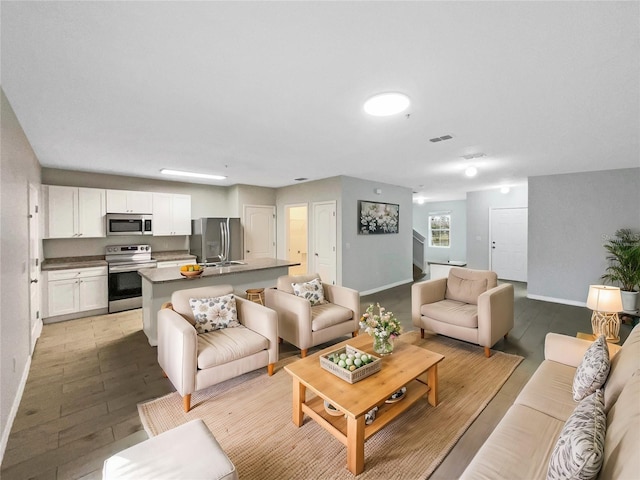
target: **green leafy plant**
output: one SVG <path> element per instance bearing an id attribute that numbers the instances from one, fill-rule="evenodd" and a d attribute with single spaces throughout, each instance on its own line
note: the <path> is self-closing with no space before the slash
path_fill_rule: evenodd
<path id="1" fill-rule="evenodd" d="M 606 258 L 609 262 L 606 272 L 601 278 L 606 282 L 614 284 L 619 284 L 622 290 L 631 292 L 640 287 L 640 233 L 634 231 L 630 229 L 620 229 L 615 233 L 615 237 L 610 239 L 604 246 L 608 253 Z"/>

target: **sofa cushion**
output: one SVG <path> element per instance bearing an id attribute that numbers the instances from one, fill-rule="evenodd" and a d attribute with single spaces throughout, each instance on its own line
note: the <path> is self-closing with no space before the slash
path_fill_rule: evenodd
<path id="1" fill-rule="evenodd" d="M 600 335 L 588 348 L 576 370 L 572 387 L 573 399 L 578 402 L 602 387 L 608 376 L 610 368 L 609 353 L 605 335 Z"/>
<path id="2" fill-rule="evenodd" d="M 199 335 L 197 339 L 198 344 L 197 365 L 198 369 L 204 369 L 227 363 L 253 354 L 269 348 L 269 343 L 268 339 L 241 325 L 240 327 L 234 328 L 217 330 Z"/>
<path id="3" fill-rule="evenodd" d="M 446 299 L 454 300 L 465 303 L 476 305 L 478 296 L 487 291 L 487 285 L 488 283 L 486 278 L 467 279 L 457 275 L 455 270 L 450 270 L 447 282 L 447 287 L 445 295 Z"/>
<path id="4" fill-rule="evenodd" d="M 576 407 L 576 403 L 573 399 L 571 389 L 576 368 L 548 360 L 544 360 L 536 370 L 516 399 L 514 403 L 523 405 L 553 417 L 564 423 L 569 417 Z"/>
<path id="5" fill-rule="evenodd" d="M 195 322 L 195 327 L 198 333 L 201 334 L 224 328 L 231 328 L 241 326 L 238 321 L 237 314 L 235 295 L 230 294 L 224 296 L 204 298 L 190 298 L 189 301 Z"/>
<path id="6" fill-rule="evenodd" d="M 443 300 L 438 302 L 422 305 L 420 311 L 422 315 L 444 323 L 471 328 L 478 328 L 478 312 L 477 305 L 454 300 Z"/>
<path id="7" fill-rule="evenodd" d="M 296 283 L 292 283 L 293 293 L 297 296 L 304 298 L 310 302 L 311 306 L 321 305 L 325 303 L 324 290 L 322 284 L 318 278 L 315 278 L 308 282 Z"/>
<path id="8" fill-rule="evenodd" d="M 582 399 L 567 421 L 561 432 L 550 459 L 547 478 L 555 480 L 578 479 L 596 479 L 603 462 L 606 427 L 606 415 L 604 411 L 604 398 L 603 391 L 599 389 Z"/>
<path id="9" fill-rule="evenodd" d="M 482 446 L 460 478 L 467 480 L 490 479 L 541 479 L 545 478 L 551 453 L 557 438 L 565 423 L 541 412 L 517 404 L 510 407 L 508 411 Z"/>
<path id="10" fill-rule="evenodd" d="M 605 404 L 605 411 L 609 411 L 627 382 L 631 377 L 640 367 L 640 323 L 632 331 L 624 343 L 622 349 L 612 358 L 610 373 L 604 386 Z"/>
<path id="11" fill-rule="evenodd" d="M 322 330 L 331 326 L 339 324 L 352 319 L 354 314 L 352 310 L 349 309 L 336 304 L 327 303 L 311 307 L 312 319 L 312 331 L 316 332 L 317 331 Z"/>
<path id="12" fill-rule="evenodd" d="M 627 382 L 616 401 L 607 414 L 607 430 L 604 449 L 604 460 L 599 478 L 603 480 L 613 480 L 637 478 L 640 468 L 640 456 L 638 450 L 640 443 L 640 384 L 640 370 L 637 370 L 631 379 Z"/>
<path id="13" fill-rule="evenodd" d="M 283 291 L 287 293 L 293 294 L 294 293 L 292 285 L 294 283 L 301 283 L 308 282 L 316 278 L 320 279 L 319 275 L 316 273 L 312 274 L 302 275 L 289 275 L 278 277 L 276 283 L 276 287 L 279 291 Z"/>

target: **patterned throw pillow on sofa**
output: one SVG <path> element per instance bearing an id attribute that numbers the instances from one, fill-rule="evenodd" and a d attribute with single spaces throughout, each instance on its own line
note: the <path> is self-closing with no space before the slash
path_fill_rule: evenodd
<path id="1" fill-rule="evenodd" d="M 603 464 L 606 427 L 606 416 L 604 410 L 604 397 L 602 389 L 598 389 L 580 402 L 563 427 L 550 459 L 547 475 L 547 480 L 586 479 L 596 479 Z"/>
<path id="2" fill-rule="evenodd" d="M 606 341 L 605 336 L 601 334 L 590 346 L 585 353 L 583 358 L 575 373 L 572 390 L 574 400 L 579 401 L 602 387 L 607 379 L 610 369 L 610 361 L 608 347 Z"/>
<path id="3" fill-rule="evenodd" d="M 195 327 L 198 333 L 205 333 L 220 329 L 236 327 L 242 325 L 238 322 L 235 297 L 232 293 L 224 296 L 198 299 L 190 297 L 189 301 L 195 320 Z"/>
<path id="4" fill-rule="evenodd" d="M 306 299 L 314 306 L 327 303 L 324 298 L 324 290 L 321 281 L 317 278 L 316 278 L 308 282 L 302 283 L 291 283 L 295 295 Z"/>

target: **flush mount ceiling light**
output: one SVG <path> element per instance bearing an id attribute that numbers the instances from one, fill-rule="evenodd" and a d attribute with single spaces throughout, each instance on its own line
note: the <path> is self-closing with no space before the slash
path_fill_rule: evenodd
<path id="1" fill-rule="evenodd" d="M 203 178 L 217 180 L 223 180 L 227 178 L 226 176 L 219 175 L 190 172 L 182 171 L 167 169 L 161 169 L 159 172 L 166 175 L 179 176 L 198 178 Z"/>
<path id="2" fill-rule="evenodd" d="M 465 175 L 468 177 L 473 177 L 477 175 L 478 171 L 476 167 L 474 166 L 470 166 L 465 169 Z"/>
<path id="3" fill-rule="evenodd" d="M 367 114 L 374 116 L 388 116 L 397 114 L 407 109 L 410 104 L 409 98 L 405 95 L 401 93 L 390 92 L 376 95 L 367 100 L 364 105 L 364 109 Z"/>

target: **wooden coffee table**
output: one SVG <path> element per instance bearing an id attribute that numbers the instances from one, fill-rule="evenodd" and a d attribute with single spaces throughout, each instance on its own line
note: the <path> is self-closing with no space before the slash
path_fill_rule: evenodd
<path id="1" fill-rule="evenodd" d="M 438 386 L 437 365 L 444 359 L 443 355 L 403 342 L 401 337 L 396 340 L 393 354 L 382 357 L 382 367 L 380 371 L 354 384 L 350 384 L 321 367 L 319 357 L 347 345 L 377 356 L 373 351 L 371 336 L 359 335 L 295 362 L 284 368 L 293 378 L 293 421 L 296 426 L 302 427 L 305 413 L 347 446 L 347 468 L 356 475 L 364 471 L 364 442 L 425 396 L 431 406 L 438 406 Z M 392 404 L 385 404 L 385 400 L 404 386 L 408 387 L 404 399 Z M 347 416 L 331 416 L 324 409 L 324 399 L 340 410 Z M 379 407 L 375 421 L 369 425 L 365 425 L 365 414 L 375 406 Z M 309 399 L 305 398 L 307 388 L 317 395 Z"/>

